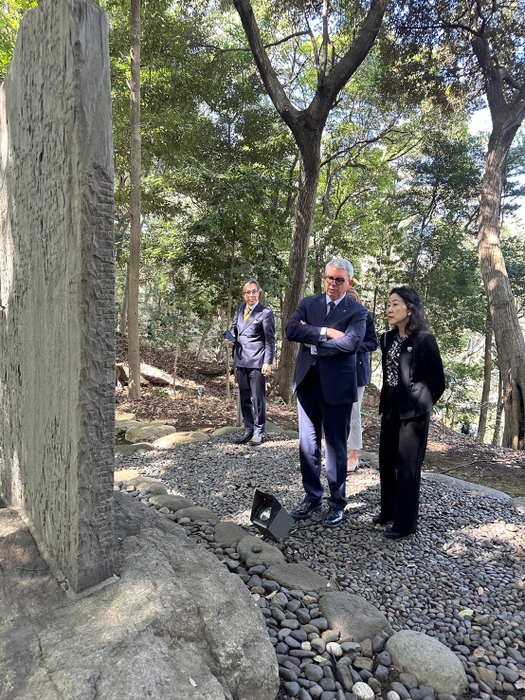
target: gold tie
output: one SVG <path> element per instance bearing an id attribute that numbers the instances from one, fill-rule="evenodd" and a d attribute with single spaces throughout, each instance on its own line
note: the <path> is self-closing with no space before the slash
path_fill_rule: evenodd
<path id="1" fill-rule="evenodd" d="M 243 320 L 245 324 L 249 317 L 250 316 L 251 310 L 249 306 L 246 306 Z"/>

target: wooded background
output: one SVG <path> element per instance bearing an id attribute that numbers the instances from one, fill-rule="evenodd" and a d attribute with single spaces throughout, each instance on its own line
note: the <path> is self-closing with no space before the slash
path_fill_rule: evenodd
<path id="1" fill-rule="evenodd" d="M 254 275 L 264 287 L 266 304 L 275 310 L 280 331 L 276 391 L 290 402 L 294 351 L 282 336 L 282 328 L 304 294 L 321 292 L 325 263 L 334 256 L 348 257 L 356 267 L 357 291 L 375 318 L 378 332 L 386 328 L 385 303 L 391 286 L 407 283 L 423 296 L 445 361 L 448 384 L 440 415 L 449 426 L 475 425 L 479 439 L 525 450 L 525 244 L 523 234 L 525 143 L 521 126 L 525 113 L 525 0 L 418 0 L 254 1 L 170 3 L 165 0 L 101 1 L 109 20 L 114 123 L 117 293 L 116 331 L 128 336 L 131 396 L 139 398 L 140 343 L 150 342 L 181 353 L 227 361 L 220 331 L 228 327 L 244 278 Z M 26 0 L 0 1 L 0 80 L 5 75 L 22 15 L 37 3 Z M 487 109 L 487 132 L 473 133 L 470 126 L 473 113 Z"/>

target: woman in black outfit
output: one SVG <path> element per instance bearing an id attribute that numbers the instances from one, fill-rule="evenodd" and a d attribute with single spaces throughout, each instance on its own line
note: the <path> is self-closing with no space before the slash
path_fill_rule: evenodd
<path id="1" fill-rule="evenodd" d="M 374 524 L 393 524 L 385 530 L 385 537 L 392 539 L 402 538 L 415 533 L 417 527 L 421 470 L 427 443 L 431 409 L 445 390 L 445 379 L 441 357 L 435 338 L 428 330 L 426 315 L 419 294 L 414 290 L 405 286 L 392 289 L 389 296 L 387 307 L 388 322 L 394 329 L 382 334 L 380 344 L 382 353 L 383 379 L 379 410 L 382 415 L 379 451 L 379 459 L 381 490 L 381 512 L 374 519 Z"/>

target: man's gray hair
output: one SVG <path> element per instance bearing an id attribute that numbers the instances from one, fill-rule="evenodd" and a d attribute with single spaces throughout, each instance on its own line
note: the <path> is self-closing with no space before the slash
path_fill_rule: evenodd
<path id="1" fill-rule="evenodd" d="M 262 289 L 259 283 L 256 279 L 252 278 L 248 278 L 242 285 L 241 290 L 242 292 L 245 288 L 247 286 L 250 284 L 255 284 L 257 288 L 258 291 L 262 291 Z"/>
<path id="2" fill-rule="evenodd" d="M 352 264 L 348 260 L 340 258 L 336 258 L 327 263 L 325 270 L 325 275 L 327 272 L 329 267 L 334 267 L 338 269 L 342 269 L 348 272 L 349 279 L 353 279 L 354 273 L 354 268 Z"/>

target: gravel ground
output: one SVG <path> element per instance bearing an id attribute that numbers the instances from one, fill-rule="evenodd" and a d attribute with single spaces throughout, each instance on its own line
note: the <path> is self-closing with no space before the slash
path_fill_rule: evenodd
<path id="1" fill-rule="evenodd" d="M 484 494 L 467 493 L 451 485 L 422 479 L 419 532 L 411 537 L 395 541 L 384 539 L 381 529 L 373 528 L 371 517 L 379 511 L 379 476 L 376 469 L 366 464 L 348 478 L 348 516 L 342 527 L 331 531 L 321 526 L 319 516 L 299 523 L 279 546 L 288 561 L 301 561 L 339 585 L 340 589 L 362 596 L 385 614 L 394 631 L 410 629 L 428 634 L 455 651 L 464 664 L 470 684 L 465 698 L 525 698 L 525 672 L 519 660 L 525 653 L 525 518 L 507 501 Z M 209 442 L 178 447 L 172 450 L 147 452 L 117 457 L 116 469 L 133 468 L 148 476 L 161 479 L 171 492 L 190 498 L 198 505 L 208 507 L 223 519 L 249 527 L 254 488 L 272 493 L 289 512 L 303 497 L 298 461 L 298 441 L 271 436 L 258 448 L 233 445 L 227 437 L 213 438 Z M 499 680 L 486 692 L 479 688 L 480 670 L 483 677 L 499 668 Z"/>

